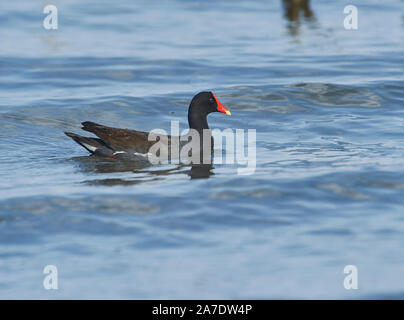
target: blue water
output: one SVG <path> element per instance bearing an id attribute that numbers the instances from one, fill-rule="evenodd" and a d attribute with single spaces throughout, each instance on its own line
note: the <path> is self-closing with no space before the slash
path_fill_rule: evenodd
<path id="1" fill-rule="evenodd" d="M 52 1 L 58 7 L 58 30 L 45 30 L 42 25 L 44 1 L 19 0 L 0 4 L 0 298 L 82 299 L 97 298 L 149 299 L 202 298 L 404 298 L 404 135 L 404 1 L 358 1 L 359 30 L 345 30 L 343 8 L 352 1 L 310 1 L 310 12 L 287 18 L 281 1 L 134 1 Z M 171 120 L 178 120 L 182 129 L 187 128 L 187 107 L 192 96 L 201 90 L 212 90 L 232 113 L 230 118 L 216 113 L 208 118 L 211 128 L 257 129 L 257 167 L 254 175 L 238 176 L 235 166 L 214 164 L 213 168 L 196 173 L 186 166 L 165 165 L 145 168 L 88 157 L 88 153 L 64 135 L 63 131 L 80 132 L 80 121 L 89 120 L 112 126 L 148 131 L 155 128 L 169 129 Z M 358 290 L 346 290 L 343 285 L 345 265 L 356 265 L 358 272 Z M 54 264 L 58 270 L 58 290 L 45 290 L 43 268 Z"/>

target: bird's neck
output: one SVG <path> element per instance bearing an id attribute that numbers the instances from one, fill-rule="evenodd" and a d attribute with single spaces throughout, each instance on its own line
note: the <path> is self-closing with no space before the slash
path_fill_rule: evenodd
<path id="1" fill-rule="evenodd" d="M 199 139 L 201 155 L 205 154 L 202 151 L 205 150 L 205 145 L 210 146 L 209 155 L 211 155 L 213 151 L 213 145 L 214 143 L 212 135 L 207 122 L 207 114 L 202 113 L 197 110 L 193 110 L 191 105 L 188 114 L 188 120 L 190 129 L 196 130 L 199 134 Z"/>
<path id="2" fill-rule="evenodd" d="M 207 116 L 208 115 L 194 112 L 192 112 L 192 108 L 191 107 L 188 114 L 188 120 L 190 129 L 194 129 L 202 133 L 203 130 L 205 129 L 209 129 L 209 127 L 207 121 Z"/>

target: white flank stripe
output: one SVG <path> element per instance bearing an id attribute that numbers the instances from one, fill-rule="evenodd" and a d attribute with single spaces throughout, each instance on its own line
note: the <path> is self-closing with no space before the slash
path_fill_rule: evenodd
<path id="1" fill-rule="evenodd" d="M 145 157 L 151 155 L 149 156 L 153 155 L 150 153 L 146 153 L 142 154 L 143 153 L 134 152 L 134 155 L 141 156 Z"/>
<path id="2" fill-rule="evenodd" d="M 98 149 L 96 147 L 89 145 L 85 143 L 82 143 L 86 148 L 93 152 L 94 152 Z"/>
<path id="3" fill-rule="evenodd" d="M 113 153 L 113 155 L 127 153 L 124 151 L 117 151 Z"/>

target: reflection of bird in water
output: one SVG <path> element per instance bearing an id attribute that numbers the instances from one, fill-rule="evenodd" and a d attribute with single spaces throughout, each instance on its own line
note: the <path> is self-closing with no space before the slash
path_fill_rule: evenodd
<path id="1" fill-rule="evenodd" d="M 190 170 L 186 173 L 191 177 L 189 178 L 194 179 L 208 178 L 215 173 L 211 172 L 211 171 L 213 168 L 212 164 L 195 164 L 193 165 L 192 165 Z"/>
<path id="2" fill-rule="evenodd" d="M 302 11 L 304 18 L 308 21 L 314 21 L 314 16 L 313 12 L 310 7 L 310 0 L 283 0 L 284 14 L 290 23 L 289 22 L 288 28 L 290 33 L 295 36 L 299 33 L 300 21 L 300 16 Z"/>
<path id="3" fill-rule="evenodd" d="M 71 159 L 75 161 L 83 171 L 92 173 L 109 174 L 127 172 L 135 173 L 135 175 L 129 174 L 127 177 L 123 178 L 110 177 L 101 179 L 93 179 L 85 181 L 85 183 L 99 185 L 107 185 L 111 186 L 118 185 L 131 185 L 138 184 L 150 181 L 154 181 L 163 179 L 171 175 L 181 174 L 185 174 L 192 179 L 208 178 L 215 173 L 213 173 L 213 164 L 196 164 L 188 165 L 182 164 L 166 167 L 155 167 L 145 162 L 142 163 L 130 161 L 111 161 L 104 158 L 95 156 L 91 157 L 75 157 Z"/>

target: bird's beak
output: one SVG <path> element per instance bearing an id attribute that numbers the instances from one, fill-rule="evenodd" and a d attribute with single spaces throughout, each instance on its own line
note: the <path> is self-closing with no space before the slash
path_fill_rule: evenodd
<path id="1" fill-rule="evenodd" d="M 231 114 L 231 112 L 225 107 L 221 104 L 215 95 L 215 94 L 212 93 L 213 96 L 216 101 L 217 105 L 217 111 L 225 114 L 230 116 Z"/>

